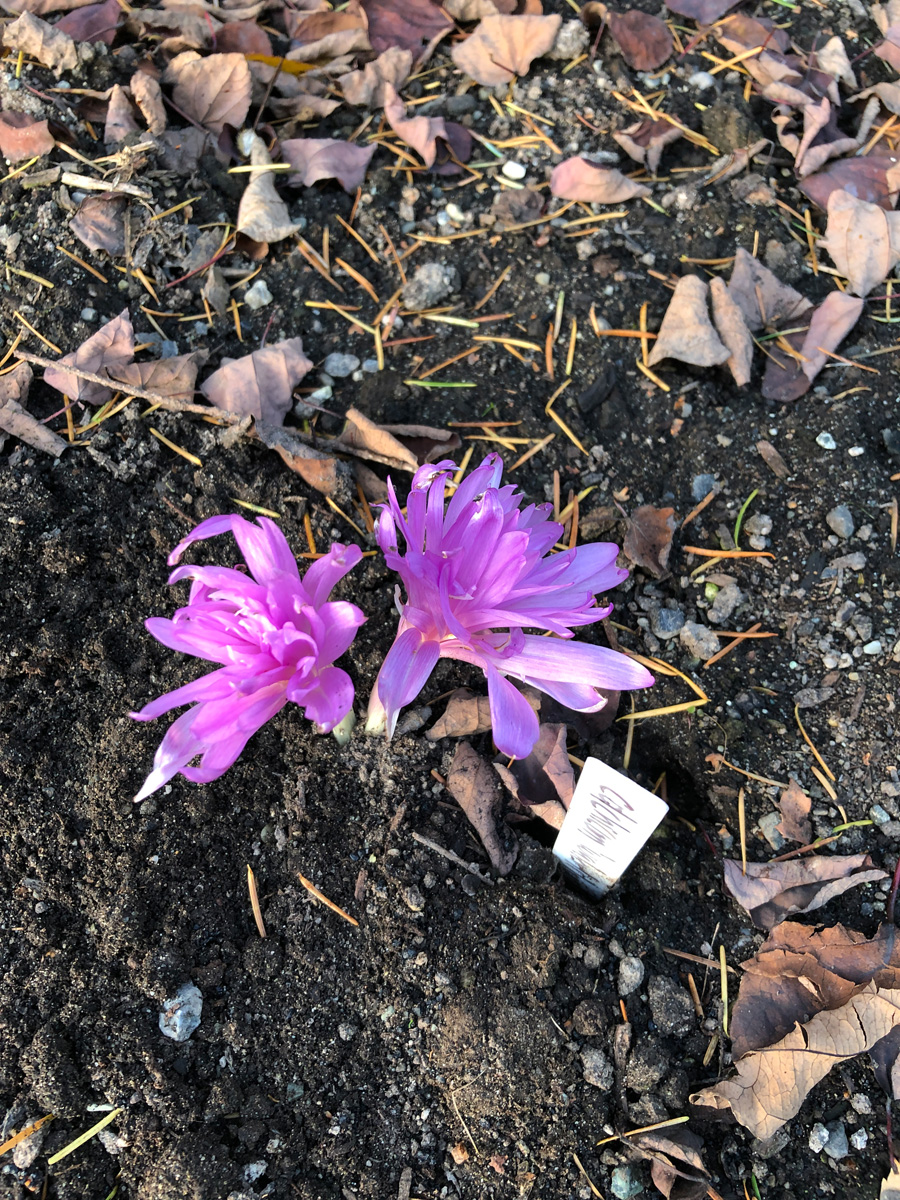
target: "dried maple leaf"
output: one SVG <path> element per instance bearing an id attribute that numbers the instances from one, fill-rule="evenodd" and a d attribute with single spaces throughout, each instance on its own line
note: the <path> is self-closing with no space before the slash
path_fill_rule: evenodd
<path id="1" fill-rule="evenodd" d="M 498 14 L 483 18 L 472 35 L 452 47 L 451 56 L 456 66 L 481 85 L 490 87 L 508 83 L 516 77 L 526 75 L 535 59 L 547 53 L 555 42 L 562 20 L 560 15 L 530 15 L 514 16 Z"/>
<path id="2" fill-rule="evenodd" d="M 800 349 L 800 354 L 804 360 L 801 369 L 811 383 L 828 361 L 828 353 L 834 351 L 857 323 L 865 307 L 865 300 L 836 290 L 829 294 L 823 302 L 814 309 L 810 318 L 809 327 Z"/>
<path id="3" fill-rule="evenodd" d="M 447 789 L 456 800 L 477 833 L 494 867 L 500 875 L 507 875 L 514 865 L 518 852 L 518 846 L 509 830 L 501 830 L 500 812 L 502 807 L 499 781 L 488 763 L 466 742 L 462 742 L 456 749 L 447 778 Z"/>
<path id="4" fill-rule="evenodd" d="M 227 124 L 238 130 L 243 124 L 249 110 L 252 86 L 251 74 L 246 59 L 240 54 L 214 54 L 201 58 L 188 51 L 172 60 L 166 72 L 166 81 L 174 84 L 173 102 L 194 121 L 215 133 L 221 133 Z"/>
<path id="5" fill-rule="evenodd" d="M 900 1167 L 892 1166 L 890 1173 L 882 1182 L 878 1200 L 900 1200 Z"/>
<path id="6" fill-rule="evenodd" d="M 391 467 L 415 473 L 419 465 L 416 455 L 409 450 L 389 431 L 373 422 L 351 405 L 346 414 L 347 424 L 338 438 L 333 441 L 332 446 L 335 451 L 352 454 Z"/>
<path id="7" fill-rule="evenodd" d="M 255 431 L 266 446 L 276 451 L 287 466 L 301 477 L 310 486 L 327 496 L 333 496 L 338 491 L 339 485 L 349 473 L 345 464 L 339 462 L 333 457 L 313 447 L 306 445 L 294 431 L 280 425 L 269 425 L 258 421 Z"/>
<path id="8" fill-rule="evenodd" d="M 300 138 L 287 140 L 280 144 L 283 159 L 291 165 L 296 173 L 289 176 L 287 182 L 294 186 L 309 186 L 323 179 L 336 179 L 348 193 L 352 193 L 363 184 L 367 168 L 377 146 L 364 147 L 339 139 Z"/>
<path id="9" fill-rule="evenodd" d="M 828 214 L 825 237 L 818 242 L 819 247 L 826 250 L 840 273 L 847 278 L 849 289 L 859 296 L 864 296 L 887 278 L 900 258 L 900 213 L 886 211 L 878 205 L 865 202 L 839 189 L 829 197 L 827 210 Z"/>
<path id="10" fill-rule="evenodd" d="M 390 126 L 406 144 L 412 147 L 421 156 L 426 167 L 434 167 L 437 172 L 446 174 L 457 173 L 460 169 L 454 161 L 448 161 L 448 147 L 454 158 L 462 162 L 468 161 L 471 151 L 471 135 L 466 128 L 456 123 L 439 118 L 415 117 L 407 119 L 405 106 L 391 84 L 386 83 L 384 113 Z"/>
<path id="11" fill-rule="evenodd" d="M 894 209 L 900 189 L 900 161 L 892 156 L 873 154 L 862 157 L 856 156 L 829 162 L 822 170 L 805 178 L 799 185 L 801 191 L 823 211 L 827 210 L 829 197 L 836 191 L 843 190 L 857 199 L 878 205 L 888 211 Z"/>
<path id="12" fill-rule="evenodd" d="M 666 0 L 666 7 L 671 11 L 677 14 L 694 20 L 701 25 L 710 25 L 716 22 L 735 6 L 738 0 Z"/>
<path id="13" fill-rule="evenodd" d="M 82 202 L 70 222 L 69 227 L 82 243 L 92 250 L 102 250 L 114 257 L 125 255 L 125 229 L 124 216 L 128 201 L 126 197 L 116 193 L 89 194 Z"/>
<path id="14" fill-rule="evenodd" d="M 136 71 L 130 82 L 130 91 L 152 135 L 158 136 L 166 130 L 167 120 L 165 106 L 159 81 L 153 76 L 143 71 Z"/>
<path id="15" fill-rule="evenodd" d="M 95 405 L 104 403 L 112 397 L 112 390 L 102 385 L 82 379 L 64 370 L 67 365 L 92 373 L 111 377 L 134 359 L 134 334 L 127 306 L 119 315 L 111 320 L 83 343 L 75 352 L 66 355 L 51 368 L 45 369 L 44 382 L 72 399 Z"/>
<path id="16" fill-rule="evenodd" d="M 551 194 L 559 198 L 612 205 L 637 197 L 650 196 L 651 189 L 627 177 L 616 169 L 603 166 L 581 156 L 576 156 L 565 160 L 553 168 L 550 181 Z"/>
<path id="17" fill-rule="evenodd" d="M 783 862 L 747 863 L 745 874 L 739 861 L 725 860 L 724 867 L 725 886 L 734 899 L 746 910 L 759 928 L 769 929 L 794 914 L 812 912 L 822 907 L 832 899 L 853 887 L 886 878 L 888 873 L 872 866 L 872 861 L 867 854 L 845 855 L 814 855 L 804 859 Z"/>
<path id="18" fill-rule="evenodd" d="M 55 29 L 68 35 L 76 42 L 101 43 L 111 46 L 125 14 L 118 0 L 104 0 L 104 3 L 91 3 L 68 13 L 54 25 Z"/>
<path id="19" fill-rule="evenodd" d="M 795 324 L 811 306 L 809 300 L 781 281 L 767 268 L 742 247 L 738 247 L 728 289 L 731 299 L 739 305 L 748 328 L 754 333 L 767 326 L 773 328 L 787 322 Z"/>
<path id="20" fill-rule="evenodd" d="M 541 819 L 555 829 L 560 829 L 573 796 L 575 788 L 574 771 L 566 750 L 567 727 L 563 724 L 542 724 L 538 740 L 528 757 L 510 763 L 495 761 L 494 766 L 503 783 L 518 802 L 532 815 Z"/>
<path id="21" fill-rule="evenodd" d="M 682 131 L 664 118 L 642 120 L 612 135 L 614 139 L 634 161 L 646 166 L 653 176 L 657 173 L 664 147 L 683 136 Z"/>
<path id="22" fill-rule="evenodd" d="M 385 85 L 390 84 L 395 91 L 399 91 L 412 71 L 413 55 L 411 51 L 394 47 L 385 51 L 362 68 L 340 76 L 337 81 L 347 102 L 352 105 L 376 108 L 383 107 L 385 103 Z"/>
<path id="23" fill-rule="evenodd" d="M 659 67 L 671 56 L 674 46 L 672 35 L 667 26 L 660 18 L 636 9 L 631 9 L 621 14 L 608 9 L 607 18 L 610 31 L 627 63 L 637 71 L 652 71 Z"/>
<path id="24" fill-rule="evenodd" d="M 3 111 L 0 114 L 0 152 L 12 165 L 30 158 L 50 153 L 55 147 L 55 140 L 49 129 L 47 120 L 37 120 L 23 112 Z"/>
<path id="25" fill-rule="evenodd" d="M 750 380 L 754 342 L 740 308 L 730 296 L 726 285 L 720 277 L 714 275 L 709 283 L 713 320 L 717 333 L 729 352 L 729 356 L 726 362 L 738 387 L 745 386 Z"/>
<path id="26" fill-rule="evenodd" d="M 477 695 L 467 688 L 458 688 L 450 694 L 444 713 L 425 734 L 427 740 L 433 742 L 445 737 L 459 737 L 472 736 L 492 729 L 489 700 L 486 695 Z"/>
<path id="27" fill-rule="evenodd" d="M 144 362 L 132 362 L 110 372 L 116 380 L 130 387 L 137 387 L 161 395 L 187 402 L 193 401 L 198 370 L 204 365 L 208 357 L 206 349 L 190 353 Z"/>
<path id="28" fill-rule="evenodd" d="M 367 19 L 369 39 L 373 50 L 379 53 L 394 47 L 411 51 L 418 60 L 427 45 L 434 45 L 453 29 L 453 23 L 442 10 L 437 0 L 404 0 L 401 6 L 394 0 L 359 0 Z"/>
<path id="29" fill-rule="evenodd" d="M 807 104 L 802 110 L 803 122 L 803 135 L 799 136 L 788 128 L 794 118 L 791 110 L 777 111 L 773 116 L 780 144 L 794 156 L 796 172 L 800 178 L 817 171 L 830 159 L 835 158 L 859 148 L 859 139 L 843 135 L 838 128 L 831 102 L 826 96 L 820 102 Z"/>
<path id="30" fill-rule="evenodd" d="M 666 574 L 675 528 L 674 510 L 670 508 L 659 508 L 649 505 L 643 505 L 636 510 L 628 520 L 627 529 L 622 548 L 626 556 L 632 563 L 643 567 L 658 579 Z"/>
<path id="31" fill-rule="evenodd" d="M 212 404 L 224 410 L 250 415 L 266 423 L 280 425 L 291 406 L 292 391 L 313 366 L 303 352 L 302 338 L 296 337 L 263 348 L 239 359 L 224 358 L 221 365 L 201 386 L 201 391 Z"/>
<path id="32" fill-rule="evenodd" d="M 108 145 L 116 145 L 131 133 L 136 132 L 138 128 L 126 90 L 116 83 L 112 88 L 110 93 L 104 130 L 104 142 Z"/>
<path id="33" fill-rule="evenodd" d="M 249 157 L 252 165 L 261 168 L 258 172 L 251 172 L 250 178 L 239 205 L 236 228 L 238 233 L 242 233 L 260 243 L 268 243 L 280 241 L 294 234 L 300 226 L 291 220 L 288 206 L 277 191 L 274 172 L 266 169 L 272 162 L 262 138 L 254 134 Z"/>
<path id="34" fill-rule="evenodd" d="M 649 364 L 653 366 L 667 358 L 673 358 L 691 365 L 705 367 L 721 364 L 729 359 L 730 351 L 721 341 L 710 319 L 708 308 L 708 285 L 699 276 L 687 275 L 679 279 L 663 318 L 659 332 L 649 356 Z"/>
<path id="35" fill-rule="evenodd" d="M 783 817 L 776 828 L 785 839 L 796 841 L 805 845 L 812 840 L 812 826 L 809 817 L 812 801 L 795 779 L 791 777 L 787 788 L 782 793 L 778 801 L 778 806 Z"/>
<path id="36" fill-rule="evenodd" d="M 24 12 L 2 30 L 2 44 L 14 51 L 20 51 L 47 67 L 60 71 L 72 71 L 78 66 L 79 60 L 74 39 L 29 12 Z"/>
<path id="37" fill-rule="evenodd" d="M 0 376 L 0 429 L 39 450 L 58 458 L 68 446 L 68 442 L 35 418 L 22 405 L 27 398 L 33 376 L 30 366 L 24 362 L 19 362 L 10 370 Z"/>

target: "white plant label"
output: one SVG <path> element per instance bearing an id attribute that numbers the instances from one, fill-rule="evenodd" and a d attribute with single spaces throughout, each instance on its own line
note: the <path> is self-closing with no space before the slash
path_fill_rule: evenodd
<path id="1" fill-rule="evenodd" d="M 587 758 L 572 800 L 552 851 L 565 868 L 584 888 L 595 896 L 602 897 L 620 878 L 668 812 L 668 805 L 659 798 L 596 758 Z"/>

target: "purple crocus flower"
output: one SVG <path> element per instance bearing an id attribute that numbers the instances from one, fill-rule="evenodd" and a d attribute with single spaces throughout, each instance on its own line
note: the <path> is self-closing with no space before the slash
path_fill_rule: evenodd
<path id="1" fill-rule="evenodd" d="M 359 547 L 334 544 L 326 555 L 312 563 L 301 580 L 297 564 L 281 531 L 270 519 L 262 518 L 255 524 L 237 515 L 221 515 L 201 522 L 171 553 L 167 562 L 173 567 L 191 543 L 232 531 L 251 574 L 229 567 L 184 565 L 170 574 L 170 585 L 190 577 L 193 581 L 188 606 L 177 610 L 173 619 L 151 618 L 145 622 L 150 633 L 167 647 L 222 664 L 220 668 L 147 704 L 134 718 L 147 721 L 186 703 L 193 706 L 174 721 L 156 752 L 154 767 L 135 799 L 145 799 L 179 772 L 192 782 L 205 783 L 220 777 L 237 759 L 251 736 L 290 700 L 302 707 L 321 732 L 331 731 L 351 710 L 355 687 L 346 672 L 332 665 L 349 647 L 365 617 L 355 604 L 327 600 L 332 588 L 363 557 Z M 199 766 L 188 765 L 199 755 Z"/>
<path id="2" fill-rule="evenodd" d="M 404 517 L 389 479 L 389 501 L 377 519 L 377 538 L 389 566 L 398 572 L 406 589 L 407 603 L 399 603 L 399 632 L 382 665 L 369 708 L 368 729 L 385 726 L 392 735 L 399 709 L 419 693 L 440 657 L 456 658 L 481 668 L 486 674 L 494 739 L 502 753 L 521 759 L 528 755 L 540 735 L 538 720 L 527 700 L 507 677 L 529 683 L 573 710 L 595 712 L 606 703 L 596 688 L 618 690 L 648 687 L 654 680 L 647 670 L 624 655 L 610 649 L 573 641 L 573 628 L 594 623 L 606 617 L 613 607 L 598 608 L 594 595 L 617 585 L 628 573 L 615 565 L 618 548 L 612 543 L 594 543 L 550 555 L 564 528 L 549 518 L 551 505 L 520 507 L 521 496 L 512 485 L 501 487 L 502 459 L 493 453 L 458 486 L 445 510 L 445 481 L 457 466 L 450 460 L 422 467 L 415 473 Z M 557 637 L 524 633 L 525 628 L 546 630 Z M 406 544 L 405 554 L 398 549 L 398 535 Z"/>

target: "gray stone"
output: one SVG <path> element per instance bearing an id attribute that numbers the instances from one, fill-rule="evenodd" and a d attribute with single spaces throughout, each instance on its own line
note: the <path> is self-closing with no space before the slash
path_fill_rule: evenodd
<path id="1" fill-rule="evenodd" d="M 728 583 L 719 589 L 707 614 L 708 620 L 714 624 L 721 625 L 728 621 L 739 604 L 743 602 L 744 595 L 736 583 Z"/>
<path id="2" fill-rule="evenodd" d="M 545 57 L 562 61 L 569 61 L 576 58 L 587 50 L 590 39 L 590 34 L 586 26 L 578 19 L 569 19 L 562 23 L 554 43 Z"/>
<path id="3" fill-rule="evenodd" d="M 97 310 L 92 307 L 86 307 L 80 312 L 81 319 L 87 322 L 94 322 L 97 318 Z"/>
<path id="4" fill-rule="evenodd" d="M 777 828 L 783 818 L 779 812 L 772 812 L 764 815 L 758 822 L 759 830 L 776 853 L 780 851 L 785 844 L 785 839 Z"/>
<path id="5" fill-rule="evenodd" d="M 629 1060 L 626 1072 L 626 1087 L 640 1093 L 645 1093 L 653 1090 L 666 1074 L 671 1060 L 669 1055 L 656 1039 L 644 1037 L 638 1044 Z"/>
<path id="6" fill-rule="evenodd" d="M 838 1161 L 847 1157 L 850 1153 L 847 1134 L 843 1122 L 837 1121 L 826 1126 L 828 1137 L 824 1149 L 826 1154 L 831 1158 Z"/>
<path id="7" fill-rule="evenodd" d="M 879 804 L 875 804 L 869 810 L 869 818 L 877 825 L 886 825 L 891 819 L 891 815 Z"/>
<path id="8" fill-rule="evenodd" d="M 189 1039 L 192 1033 L 199 1027 L 203 1001 L 201 992 L 193 983 L 189 982 L 180 987 L 173 999 L 165 1000 L 163 1010 L 159 1016 L 159 1028 L 165 1036 L 177 1042 L 183 1042 Z"/>
<path id="9" fill-rule="evenodd" d="M 614 1085 L 615 1075 L 613 1065 L 603 1051 L 597 1048 L 590 1047 L 583 1050 L 580 1055 L 582 1063 L 585 1082 L 605 1092 L 610 1091 Z"/>
<path id="10" fill-rule="evenodd" d="M 403 894 L 405 902 L 410 909 L 415 912 L 421 912 L 424 908 L 425 904 L 425 900 L 421 891 L 417 886 L 413 885 L 405 890 Z"/>
<path id="11" fill-rule="evenodd" d="M 719 649 L 719 640 L 713 631 L 703 624 L 692 622 L 686 622 L 679 634 L 680 642 L 689 653 L 702 661 L 706 661 L 714 655 Z"/>
<path id="12" fill-rule="evenodd" d="M 822 1152 L 829 1140 L 829 1133 L 827 1128 L 820 1122 L 816 1122 L 812 1128 L 809 1135 L 808 1144 L 813 1153 L 817 1154 Z"/>
<path id="13" fill-rule="evenodd" d="M 360 359 L 354 355 L 336 352 L 328 355 L 325 360 L 323 366 L 324 371 L 334 379 L 347 377 L 360 367 Z"/>
<path id="14" fill-rule="evenodd" d="M 833 532 L 842 539 L 851 538 L 856 528 L 849 508 L 845 505 L 841 504 L 829 511 L 826 516 L 826 523 Z"/>
<path id="15" fill-rule="evenodd" d="M 716 78 L 706 71 L 698 71 L 691 75 L 687 83 L 699 91 L 705 91 L 716 86 Z"/>
<path id="16" fill-rule="evenodd" d="M 358 1027 L 349 1022 L 342 1022 L 338 1027 L 338 1033 L 341 1040 L 349 1042 L 356 1036 L 359 1031 Z"/>
<path id="17" fill-rule="evenodd" d="M 635 956 L 626 956 L 620 961 L 618 973 L 618 993 L 621 997 L 625 997 L 636 991 L 644 981 L 645 969 L 643 961 Z"/>
<path id="18" fill-rule="evenodd" d="M 652 615 L 651 622 L 651 630 L 660 639 L 667 640 L 678 635 L 685 623 L 685 617 L 683 611 L 678 608 L 661 608 Z"/>
<path id="19" fill-rule="evenodd" d="M 613 1195 L 620 1200 L 629 1200 L 643 1192 L 643 1184 L 635 1177 L 634 1169 L 630 1166 L 620 1166 L 613 1169 L 611 1176 L 610 1189 Z"/>
<path id="20" fill-rule="evenodd" d="M 585 966 L 590 969 L 595 970 L 600 967 L 605 959 L 606 955 L 603 947 L 595 944 L 591 944 L 586 949 L 583 961 Z"/>
<path id="21" fill-rule="evenodd" d="M 428 262 L 420 265 L 402 290 L 402 300 L 405 307 L 413 311 L 422 311 L 435 306 L 447 296 L 459 288 L 460 284 L 459 272 L 455 268 L 436 262 Z"/>
<path id="22" fill-rule="evenodd" d="M 833 436 L 828 431 L 822 431 L 816 438 L 817 444 L 824 449 L 829 450 L 833 450 L 837 448 L 837 445 Z"/>
<path id="23" fill-rule="evenodd" d="M 853 1149 L 857 1151 L 862 1151 L 867 1147 L 868 1139 L 868 1132 L 864 1129 L 859 1129 L 850 1137 L 850 1143 Z"/>
<path id="24" fill-rule="evenodd" d="M 681 1036 L 691 1031 L 696 1023 L 696 1016 L 689 993 L 667 977 L 655 977 L 650 980 L 648 988 L 649 1003 L 654 1022 L 661 1032 Z"/>
<path id="25" fill-rule="evenodd" d="M 444 109 L 450 115 L 455 117 L 469 113 L 474 111 L 477 106 L 477 102 L 474 96 L 466 92 L 465 94 L 448 97 L 444 102 Z"/>
<path id="26" fill-rule="evenodd" d="M 503 175 L 509 179 L 515 181 L 519 181 L 525 178 L 526 172 L 526 168 L 520 163 L 513 161 L 508 161 L 503 164 L 501 170 Z"/>
<path id="27" fill-rule="evenodd" d="M 271 303 L 274 298 L 264 280 L 258 279 L 252 286 L 245 291 L 244 296 L 244 303 L 252 310 L 257 310 Z"/>
<path id="28" fill-rule="evenodd" d="M 878 639 L 867 643 L 862 647 L 864 655 L 875 656 L 881 654 L 883 649 L 882 644 Z"/>
<path id="29" fill-rule="evenodd" d="M 778 1130 L 770 1137 L 766 1139 L 758 1139 L 753 1143 L 752 1150 L 755 1157 L 766 1159 L 777 1156 L 792 1140 L 791 1135 L 787 1129 L 783 1128 Z"/>
<path id="30" fill-rule="evenodd" d="M 715 488 L 715 477 L 711 474 L 705 473 L 696 475 L 692 481 L 691 490 L 692 497 L 694 501 L 699 502 Z"/>

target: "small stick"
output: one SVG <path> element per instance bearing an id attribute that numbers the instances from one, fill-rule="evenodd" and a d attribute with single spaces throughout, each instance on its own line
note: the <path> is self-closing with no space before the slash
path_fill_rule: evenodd
<path id="1" fill-rule="evenodd" d="M 682 530 L 700 514 L 711 502 L 716 495 L 718 490 L 717 488 L 713 488 L 707 494 L 684 519 L 681 526 Z"/>
<path id="2" fill-rule="evenodd" d="M 775 558 L 774 554 L 770 552 L 729 550 L 713 550 L 690 546 L 684 546 L 683 550 L 687 553 L 691 553 L 702 557 L 735 559 L 740 558 Z"/>
<path id="3" fill-rule="evenodd" d="M 263 920 L 254 873 L 248 863 L 247 868 L 247 873 L 248 887 L 252 909 L 257 928 L 261 939 L 265 939 L 267 937 Z"/>
<path id="4" fill-rule="evenodd" d="M 726 956 L 724 945 L 720 942 L 719 953 L 721 980 L 721 995 L 723 1007 L 722 1024 L 724 1034 L 728 1035 L 728 1005 L 729 995 Z"/>
<path id="5" fill-rule="evenodd" d="M 450 850 L 414 831 L 409 835 L 417 842 L 442 856 L 485 882 L 493 884 L 493 879 L 481 873 L 474 863 L 469 863 Z"/>
<path id="6" fill-rule="evenodd" d="M 688 982 L 688 986 L 691 996 L 696 1016 L 702 1020 L 704 1016 L 704 1011 L 695 981 L 692 973 L 688 972 L 687 978 Z"/>
<path id="7" fill-rule="evenodd" d="M 795 704 L 794 716 L 803 737 L 813 754 L 815 758 L 830 781 L 835 782 L 835 776 L 829 768 L 810 738 L 799 716 L 799 705 Z"/>
<path id="8" fill-rule="evenodd" d="M 746 876 L 747 857 L 746 846 L 746 822 L 745 799 L 745 790 L 743 787 L 739 789 L 738 804 L 738 818 L 741 849 L 742 875 Z"/>
<path id="9" fill-rule="evenodd" d="M 298 871 L 298 877 L 305 888 L 316 898 L 337 914 L 354 926 L 358 928 L 359 922 L 343 909 L 332 901 Z"/>
<path id="10" fill-rule="evenodd" d="M 754 638 L 767 635 L 763 634 L 759 635 L 760 623 L 756 623 L 746 633 L 734 635 L 733 640 L 723 647 L 709 659 L 704 664 L 704 670 L 719 661 L 732 651 L 743 640 L 747 638 Z"/>
<path id="11" fill-rule="evenodd" d="M 61 245 L 57 245 L 56 249 L 64 254 L 77 263 L 84 269 L 93 275 L 105 284 L 108 284 L 108 279 L 101 272 Z"/>

